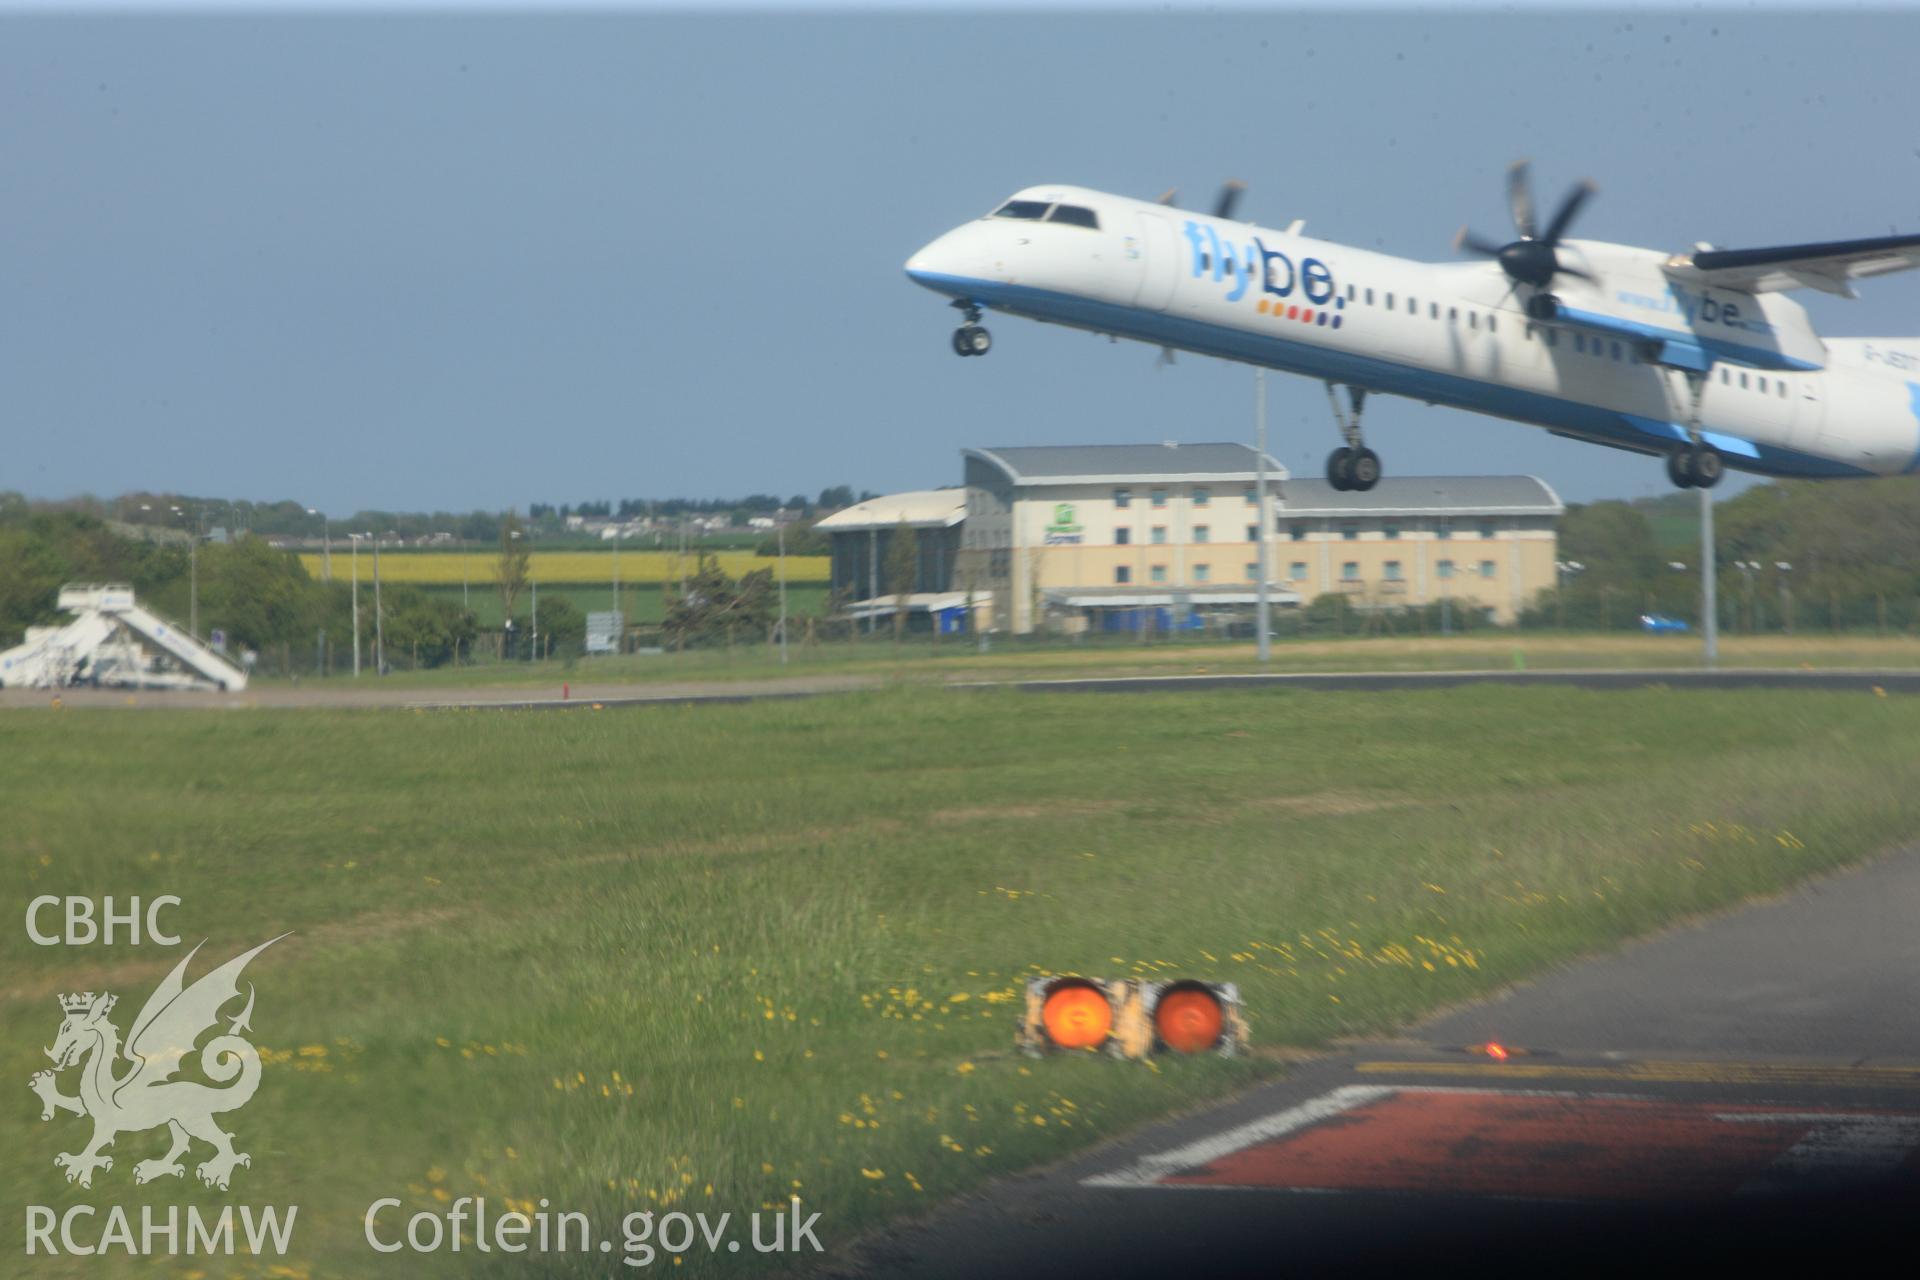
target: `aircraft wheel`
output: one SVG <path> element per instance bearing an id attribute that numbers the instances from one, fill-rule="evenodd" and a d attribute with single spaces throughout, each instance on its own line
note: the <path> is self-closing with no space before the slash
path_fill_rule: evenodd
<path id="1" fill-rule="evenodd" d="M 1363 447 L 1353 452 L 1348 467 L 1348 473 L 1352 489 L 1359 491 L 1368 491 L 1374 488 L 1380 479 L 1382 472 L 1379 456 L 1371 449 Z"/>
<path id="2" fill-rule="evenodd" d="M 991 335 L 983 326 L 968 324 L 955 331 L 953 342 L 956 352 L 963 356 L 983 356 L 991 349 Z"/>
<path id="3" fill-rule="evenodd" d="M 1326 465 L 1326 477 L 1330 486 L 1337 491 L 1348 491 L 1354 487 L 1352 471 L 1353 459 L 1353 450 L 1344 446 L 1334 450 L 1329 454 Z"/>
<path id="4" fill-rule="evenodd" d="M 1666 469 L 1670 480 L 1676 487 L 1684 489 L 1693 487 L 1691 450 L 1683 447 L 1675 449 L 1668 453 L 1666 460 Z"/>
<path id="5" fill-rule="evenodd" d="M 1700 445 L 1691 450 L 1688 465 L 1689 474 L 1693 485 L 1700 488 L 1712 488 L 1722 479 L 1725 469 L 1724 457 L 1709 445 Z"/>
<path id="6" fill-rule="evenodd" d="M 954 351 L 958 356 L 965 357 L 972 355 L 968 338 L 968 330 L 963 327 L 955 330 L 952 335 L 951 344 Z"/>

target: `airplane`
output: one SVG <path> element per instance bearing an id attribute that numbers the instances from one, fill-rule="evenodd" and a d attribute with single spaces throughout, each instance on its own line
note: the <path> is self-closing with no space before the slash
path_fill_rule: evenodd
<path id="1" fill-rule="evenodd" d="M 1300 220 L 1278 231 L 1233 218 L 1243 184 L 1226 183 L 1209 215 L 1177 209 L 1173 191 L 1151 202 L 1073 186 L 1032 186 L 919 249 L 904 265 L 911 280 L 949 298 L 964 320 L 951 339 L 957 355 L 983 357 L 993 341 L 980 319 L 987 309 L 1161 346 L 1166 362 L 1182 350 L 1322 379 L 1344 442 L 1327 457 L 1326 476 L 1336 490 L 1368 490 L 1382 474 L 1379 456 L 1364 442 L 1361 419 L 1368 394 L 1398 395 L 1544 427 L 1554 434 L 1665 458 L 1668 477 L 1678 487 L 1712 488 L 1729 468 L 1777 477 L 1872 476 L 1920 471 L 1920 337 L 1822 338 L 1787 291 L 1804 287 L 1853 298 L 1854 281 L 1920 266 L 1920 234 L 1738 250 L 1701 244 L 1679 253 L 1565 237 L 1595 186 L 1575 184 L 1543 227 L 1536 218 L 1525 161 L 1508 170 L 1508 198 L 1517 238 L 1501 244 L 1462 229 L 1454 246 L 1486 261 L 1429 264 L 1305 237 Z"/>

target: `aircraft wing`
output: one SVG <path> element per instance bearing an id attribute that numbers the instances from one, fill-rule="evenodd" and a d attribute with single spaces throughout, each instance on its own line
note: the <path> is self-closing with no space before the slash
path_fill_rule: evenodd
<path id="1" fill-rule="evenodd" d="M 1696 283 L 1756 293 L 1811 288 L 1845 297 L 1857 296 L 1852 281 L 1920 267 L 1920 235 L 1913 234 L 1751 249 L 1702 249 L 1670 259 L 1667 271 Z"/>

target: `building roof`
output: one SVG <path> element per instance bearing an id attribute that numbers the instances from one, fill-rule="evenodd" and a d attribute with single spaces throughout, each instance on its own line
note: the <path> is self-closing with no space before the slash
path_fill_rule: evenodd
<path id="1" fill-rule="evenodd" d="M 844 509 L 817 522 L 814 528 L 831 533 L 897 528 L 902 521 L 913 528 L 940 528 L 961 524 L 967 513 L 966 490 L 957 488 L 929 491 L 911 491 L 874 498 Z"/>
<path id="2" fill-rule="evenodd" d="M 1159 444 L 1137 444 L 1005 447 L 963 450 L 963 456 L 979 459 L 1002 470 L 1015 486 L 1161 481 L 1165 482 L 1250 481 L 1256 477 L 1256 450 L 1242 443 L 1182 443 L 1170 441 Z M 1266 466 L 1269 480 L 1285 479 L 1289 473 L 1269 453 Z"/>
<path id="3" fill-rule="evenodd" d="M 1372 491 L 1336 491 L 1323 479 L 1293 479 L 1283 487 L 1276 514 L 1281 517 L 1398 515 L 1414 517 L 1442 514 L 1560 516 L 1565 506 L 1550 486 L 1533 475 L 1500 476 L 1429 476 L 1383 477 Z"/>

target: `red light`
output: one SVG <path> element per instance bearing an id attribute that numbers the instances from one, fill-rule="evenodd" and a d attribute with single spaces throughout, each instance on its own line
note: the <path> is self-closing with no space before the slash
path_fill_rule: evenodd
<path id="1" fill-rule="evenodd" d="M 1510 1053 L 1505 1047 L 1496 1042 L 1489 1042 L 1485 1047 L 1486 1055 L 1496 1061 L 1505 1061 L 1509 1059 Z"/>
<path id="2" fill-rule="evenodd" d="M 1160 1039 L 1169 1047 L 1181 1053 L 1195 1053 L 1211 1049 L 1219 1042 L 1224 1026 L 1224 1015 L 1220 1003 L 1212 993 L 1200 987 L 1184 987 L 1170 992 L 1160 998 L 1154 1012 L 1155 1027 Z"/>

